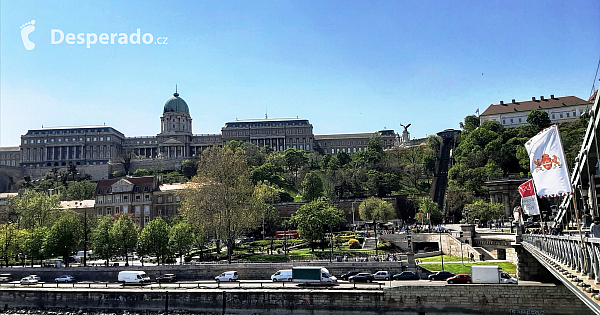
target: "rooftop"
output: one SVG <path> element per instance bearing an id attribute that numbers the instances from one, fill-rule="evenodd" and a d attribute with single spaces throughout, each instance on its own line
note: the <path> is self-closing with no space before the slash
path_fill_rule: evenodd
<path id="1" fill-rule="evenodd" d="M 538 99 L 533 96 L 531 100 L 518 102 L 513 99 L 511 102 L 506 102 L 502 101 L 498 104 L 492 104 L 480 115 L 482 116 L 517 112 L 530 111 L 536 109 L 545 109 L 565 107 L 588 104 L 591 103 L 575 96 L 554 97 L 552 94 L 549 99 L 542 96 Z"/>
<path id="2" fill-rule="evenodd" d="M 68 209 L 89 208 L 93 208 L 95 204 L 95 200 L 77 200 L 73 201 L 61 201 L 60 204 L 60 208 L 63 209 Z"/>

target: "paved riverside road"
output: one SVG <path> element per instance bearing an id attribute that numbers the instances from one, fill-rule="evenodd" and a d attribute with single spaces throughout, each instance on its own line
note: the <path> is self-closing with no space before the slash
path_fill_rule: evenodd
<path id="1" fill-rule="evenodd" d="M 173 283 L 154 283 L 142 285 L 133 284 L 125 285 L 115 282 L 86 282 L 64 283 L 41 282 L 37 284 L 26 285 L 22 285 L 17 281 L 5 283 L 0 283 L 0 290 L 9 289 L 86 289 L 146 289 L 150 290 L 157 289 L 217 289 L 221 290 L 228 289 L 259 289 L 263 288 L 268 289 L 303 289 L 316 287 L 340 290 L 360 289 L 363 290 L 380 290 L 386 287 L 392 287 L 408 285 L 413 286 L 455 286 L 456 284 L 448 284 L 444 281 L 415 280 L 393 281 L 379 281 L 371 283 L 352 283 L 345 281 L 340 281 L 330 286 L 318 285 L 311 285 L 307 286 L 292 282 L 274 282 L 267 280 L 241 280 L 239 281 L 218 283 L 214 281 L 181 281 Z M 538 282 L 520 281 L 518 285 L 542 285 Z M 512 284 L 502 284 L 505 285 L 514 285 Z"/>

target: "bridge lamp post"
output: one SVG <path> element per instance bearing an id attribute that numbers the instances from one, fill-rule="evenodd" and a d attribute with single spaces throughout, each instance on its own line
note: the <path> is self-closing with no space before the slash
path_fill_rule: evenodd
<path id="1" fill-rule="evenodd" d="M 441 229 L 438 230 L 439 236 L 439 246 L 441 257 L 441 267 L 442 271 L 444 271 L 444 267 L 443 252 L 442 243 L 442 239 L 441 234 L 442 236 Z"/>

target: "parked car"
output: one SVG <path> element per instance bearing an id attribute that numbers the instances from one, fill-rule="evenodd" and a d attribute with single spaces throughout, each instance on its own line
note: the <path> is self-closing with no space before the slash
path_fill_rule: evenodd
<path id="1" fill-rule="evenodd" d="M 399 274 L 396 274 L 392 276 L 392 279 L 395 280 L 419 280 L 419 276 L 413 272 L 411 271 L 404 271 Z"/>
<path id="2" fill-rule="evenodd" d="M 69 275 L 63 275 L 56 278 L 55 277 L 55 281 L 56 283 L 63 282 L 67 283 L 71 282 L 75 282 L 75 278 L 73 276 Z"/>
<path id="3" fill-rule="evenodd" d="M 217 282 L 226 281 L 236 281 L 238 280 L 238 276 L 237 271 L 227 271 L 215 277 L 215 281 Z"/>
<path id="4" fill-rule="evenodd" d="M 353 282 L 365 282 L 369 283 L 374 281 L 375 280 L 372 274 L 368 273 L 359 273 L 355 275 L 348 278 L 348 281 Z"/>
<path id="5" fill-rule="evenodd" d="M 38 281 L 41 281 L 41 278 L 37 275 L 29 275 L 28 277 L 32 278 Z"/>
<path id="6" fill-rule="evenodd" d="M 177 280 L 177 276 L 174 274 L 161 274 L 163 275 L 158 275 L 156 278 L 156 282 L 176 282 Z"/>
<path id="7" fill-rule="evenodd" d="M 441 271 L 437 272 L 428 276 L 429 281 L 434 280 L 445 280 L 449 278 L 454 276 L 455 274 L 451 272 L 447 271 Z"/>
<path id="8" fill-rule="evenodd" d="M 28 277 L 25 277 L 20 280 L 20 284 L 22 285 L 26 285 L 37 284 L 39 281 L 36 279 L 30 276 L 26 276 Z"/>
<path id="9" fill-rule="evenodd" d="M 3 273 L 5 274 L 0 274 L 0 282 L 10 282 L 12 278 L 12 275 L 9 273 Z"/>
<path id="10" fill-rule="evenodd" d="M 377 280 L 390 280 L 391 276 L 389 272 L 387 271 L 379 271 L 374 274 L 373 275 L 374 279 Z"/>
<path id="11" fill-rule="evenodd" d="M 472 279 L 470 275 L 468 274 L 458 274 L 454 276 L 449 278 L 446 280 L 448 284 L 459 283 L 465 283 L 469 284 L 472 283 Z"/>
<path id="12" fill-rule="evenodd" d="M 348 272 L 340 276 L 340 279 L 343 280 L 347 281 L 349 278 L 350 277 L 358 274 L 360 272 L 356 271 L 351 271 L 349 272 Z"/>

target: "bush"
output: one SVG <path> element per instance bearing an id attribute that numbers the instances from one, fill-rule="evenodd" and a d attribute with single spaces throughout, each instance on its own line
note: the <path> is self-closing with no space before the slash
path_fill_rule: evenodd
<path id="1" fill-rule="evenodd" d="M 378 244 L 377 247 L 380 250 L 389 250 L 393 248 L 393 246 L 388 242 L 382 242 Z"/>
<path id="2" fill-rule="evenodd" d="M 356 239 L 351 239 L 348 241 L 348 245 L 350 249 L 358 249 L 362 248 L 359 241 Z"/>

